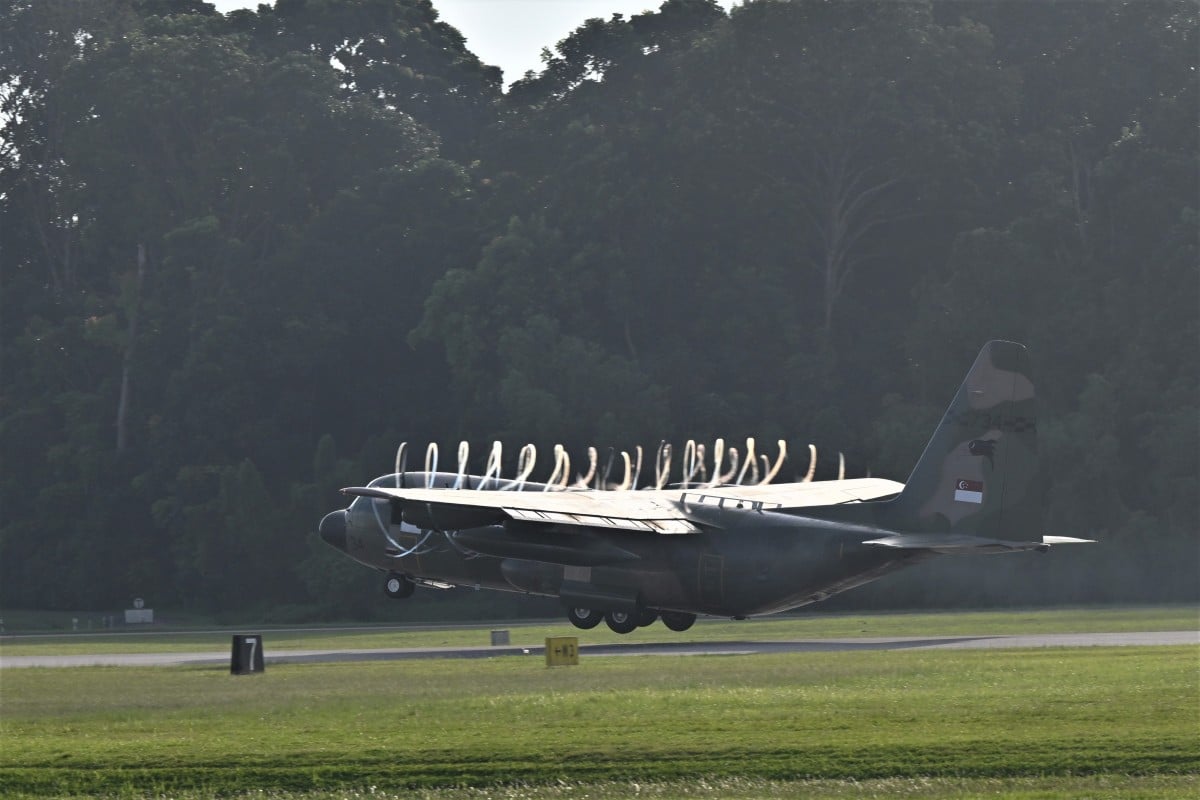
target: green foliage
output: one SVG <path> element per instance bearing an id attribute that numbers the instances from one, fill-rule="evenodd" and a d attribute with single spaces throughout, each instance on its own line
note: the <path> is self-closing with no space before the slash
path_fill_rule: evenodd
<path id="1" fill-rule="evenodd" d="M 852 472 L 903 478 L 971 356 L 987 338 L 1008 337 L 1030 344 L 1040 379 L 1052 533 L 1100 536 L 1103 545 L 1080 557 L 1092 581 L 1051 560 L 1031 569 L 1021 600 L 1195 599 L 1200 531 L 1198 266 L 1196 4 L 748 1 L 727 14 L 711 0 L 667 0 L 657 11 L 585 21 L 503 96 L 498 70 L 482 64 L 425 0 L 289 0 L 224 16 L 193 0 L 41 0 L 0 6 L 0 603 L 112 609 L 136 594 L 209 613 L 290 603 L 326 614 L 378 614 L 370 577 L 334 557 L 313 534 L 320 515 L 341 501 L 335 489 L 389 471 L 397 442 L 480 440 L 625 448 L 666 439 L 787 438 L 794 456 L 783 477 L 803 471 L 806 442 L 848 454 Z M 955 591 L 902 589 L 907 602 L 1011 602 L 1008 566 Z"/>
<path id="2" fill-rule="evenodd" d="M 499 94 L 501 76 L 498 68 L 485 66 L 465 46 L 463 35 L 439 18 L 435 7 L 425 0 L 283 0 L 239 20 L 262 47 L 278 53 L 311 53 L 335 67 L 342 95 L 371 103 L 382 109 L 398 108 L 439 135 L 446 152 L 461 160 L 468 160 L 475 137 L 492 116 L 493 102 Z"/>

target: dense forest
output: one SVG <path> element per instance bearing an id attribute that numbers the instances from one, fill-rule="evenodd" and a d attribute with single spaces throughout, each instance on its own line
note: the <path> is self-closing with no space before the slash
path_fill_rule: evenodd
<path id="1" fill-rule="evenodd" d="M 790 442 L 784 479 L 806 470 L 808 441 L 823 455 L 817 478 L 834 478 L 840 450 L 851 474 L 904 478 L 980 345 L 993 337 L 1027 343 L 1039 378 L 1043 459 L 1051 482 L 1047 533 L 1098 538 L 1101 544 L 1048 554 L 976 558 L 919 568 L 838 600 L 863 606 L 1195 601 L 1200 591 L 1200 231 L 1197 0 L 1084 2 L 747 0 L 728 13 L 711 0 L 669 0 L 654 12 L 589 20 L 543 55 L 542 70 L 512 77 L 480 62 L 429 0 L 285 0 L 223 15 L 199 0 L 0 0 L 0 608 L 120 609 L 136 594 L 159 607 L 266 619 L 402 615 L 371 575 L 317 540 L 321 514 L 345 503 L 336 490 L 391 471 L 397 443 L 505 443 L 509 474 L 519 445 L 620 448 L 693 438 Z"/>

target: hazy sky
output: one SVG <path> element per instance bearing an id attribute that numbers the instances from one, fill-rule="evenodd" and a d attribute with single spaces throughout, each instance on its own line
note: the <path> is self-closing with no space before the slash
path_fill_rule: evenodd
<path id="1" fill-rule="evenodd" d="M 623 13 L 627 17 L 646 10 L 656 10 L 663 0 L 432 0 L 442 19 L 455 27 L 467 38 L 467 47 L 486 63 L 502 67 L 506 85 L 520 78 L 526 70 L 541 68 L 540 53 L 543 47 L 551 47 L 587 19 L 594 17 L 608 18 L 614 13 Z M 210 0 L 222 11 L 244 8 L 256 8 L 259 0 Z M 732 0 L 722 0 L 721 4 L 727 9 L 733 4 Z"/>

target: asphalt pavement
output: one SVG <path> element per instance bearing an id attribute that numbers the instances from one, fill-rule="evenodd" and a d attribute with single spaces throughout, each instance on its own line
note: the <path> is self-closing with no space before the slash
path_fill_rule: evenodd
<path id="1" fill-rule="evenodd" d="M 591 644 L 580 644 L 581 659 L 591 656 L 704 656 L 875 650 L 911 650 L 1190 645 L 1200 644 L 1200 631 L 1186 631 L 978 636 L 851 638 L 773 641 L 678 642 Z M 455 658 L 472 659 L 512 656 L 544 657 L 543 646 L 502 646 L 301 650 L 293 649 L 272 650 L 269 636 L 263 636 L 265 664 L 284 664 Z M 227 668 L 230 660 L 229 648 L 217 651 L 169 653 L 84 654 L 33 656 L 0 656 L 0 669 L 36 667 L 212 665 Z"/>

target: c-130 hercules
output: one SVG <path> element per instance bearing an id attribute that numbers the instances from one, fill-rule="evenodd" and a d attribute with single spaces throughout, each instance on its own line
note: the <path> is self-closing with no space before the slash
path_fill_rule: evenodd
<path id="1" fill-rule="evenodd" d="M 936 555 L 1045 551 L 1053 544 L 1086 542 L 1091 540 L 1041 535 L 1043 482 L 1038 470 L 1036 398 L 1025 347 L 1013 342 L 991 341 L 983 347 L 906 483 L 874 478 L 815 482 L 618 491 L 563 489 L 554 483 L 502 482 L 496 477 L 426 471 L 380 476 L 368 486 L 341 490 L 354 498 L 349 507 L 326 515 L 319 525 L 322 539 L 361 563 L 387 574 L 386 591 L 396 598 L 410 595 L 415 584 L 485 588 L 561 598 L 573 625 L 588 630 L 603 620 L 621 634 L 661 619 L 670 630 L 686 631 L 699 614 L 739 618 L 775 613 L 818 601 Z"/>

